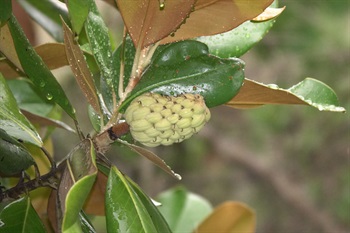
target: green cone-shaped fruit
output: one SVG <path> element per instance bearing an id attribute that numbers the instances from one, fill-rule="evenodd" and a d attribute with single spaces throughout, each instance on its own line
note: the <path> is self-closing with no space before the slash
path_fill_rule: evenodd
<path id="1" fill-rule="evenodd" d="M 164 96 L 154 93 L 146 93 L 135 98 L 126 110 L 124 117 L 126 121 L 130 126 L 130 131 L 134 139 L 146 146 L 153 147 L 160 145 L 169 145 L 181 142 L 199 131 L 209 120 L 211 115 L 209 109 L 206 107 L 205 102 L 202 96 L 193 94 L 186 94 L 174 97 L 175 96 Z"/>

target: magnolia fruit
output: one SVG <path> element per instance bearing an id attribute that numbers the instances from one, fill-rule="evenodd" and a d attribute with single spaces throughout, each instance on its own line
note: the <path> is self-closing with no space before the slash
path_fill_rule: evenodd
<path id="1" fill-rule="evenodd" d="M 126 110 L 124 117 L 126 121 L 130 126 L 130 131 L 133 138 L 142 144 L 149 147 L 154 147 L 160 145 L 169 145 L 181 142 L 199 131 L 209 120 L 211 115 L 209 110 L 205 104 L 203 97 L 197 94 L 185 94 L 177 96 L 165 96 L 154 93 L 146 93 L 135 98 Z"/>

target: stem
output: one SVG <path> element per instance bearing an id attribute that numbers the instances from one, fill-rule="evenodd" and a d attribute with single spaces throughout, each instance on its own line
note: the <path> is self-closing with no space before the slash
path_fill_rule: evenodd
<path id="1" fill-rule="evenodd" d="M 125 57 L 125 49 L 126 41 L 127 31 L 125 25 L 124 27 L 123 36 L 122 47 L 120 57 L 120 71 L 119 80 L 119 84 L 118 88 L 119 98 L 122 99 L 124 95 L 124 79 Z M 114 109 L 116 109 L 116 105 L 115 104 Z"/>
<path id="2" fill-rule="evenodd" d="M 104 128 L 103 132 L 104 131 L 112 126 L 120 120 L 121 116 L 118 108 L 128 96 L 140 80 L 142 74 L 144 70 L 150 63 L 153 55 L 155 51 L 159 44 L 158 42 L 154 44 L 142 49 L 140 44 L 138 45 L 136 50 L 132 69 L 130 78 L 127 86 L 123 93 L 123 84 L 124 78 L 121 77 L 124 72 L 124 70 L 122 74 L 122 67 L 121 68 L 120 80 L 118 90 L 120 98 L 119 102 L 116 106 L 112 115 L 109 121 Z M 121 64 L 124 63 L 121 56 Z"/>
<path id="3" fill-rule="evenodd" d="M 36 177 L 26 182 L 19 182 L 16 186 L 11 188 L 4 191 L 0 191 L 0 202 L 8 200 L 17 199 L 21 196 L 20 195 L 24 194 L 41 187 L 50 187 L 54 189 L 57 189 L 57 187 L 59 180 L 57 176 L 57 172 L 62 168 L 60 167 L 54 167 L 54 169 L 52 169 L 46 174 L 42 176 L 38 177 Z"/>

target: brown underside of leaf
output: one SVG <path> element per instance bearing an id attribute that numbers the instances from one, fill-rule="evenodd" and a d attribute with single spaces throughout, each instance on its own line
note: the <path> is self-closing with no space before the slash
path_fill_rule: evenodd
<path id="1" fill-rule="evenodd" d="M 98 98 L 93 79 L 87 64 L 85 60 L 84 55 L 76 41 L 74 39 L 74 35 L 70 29 L 62 19 L 63 26 L 65 46 L 66 55 L 72 71 L 80 88 L 85 96 L 87 100 L 97 113 L 101 113 L 101 108 L 99 102 L 99 98 Z"/>
<path id="2" fill-rule="evenodd" d="M 0 52 L 5 55 L 6 58 L 17 68 L 22 71 L 23 71 L 23 69 L 19 60 L 14 44 L 11 33 L 7 24 L 3 25 L 5 26 L 0 27 Z M 0 68 L 0 72 L 2 72 L 2 71 Z M 4 72 L 3 75 L 5 76 Z"/>
<path id="3" fill-rule="evenodd" d="M 165 1 L 164 8 L 161 8 L 158 0 L 140 0 L 136 1 L 124 0 L 116 0 L 120 12 L 130 35 L 134 43 L 135 47 L 143 48 L 156 42 L 167 36 L 180 26 L 184 19 L 187 18 L 193 8 L 195 0 L 187 0 Z"/>
<path id="4" fill-rule="evenodd" d="M 199 226 L 195 231 L 197 233 L 210 233 L 214 232 L 227 233 L 251 233 L 255 232 L 256 219 L 255 214 L 250 208 L 241 203 L 237 202 L 227 202 L 214 209 L 214 210 Z"/>
<path id="5" fill-rule="evenodd" d="M 36 47 L 35 50 L 50 70 L 56 69 L 64 66 L 69 65 L 67 58 L 65 49 L 65 45 L 60 43 L 48 43 Z M 0 60 L 0 71 L 4 76 L 7 79 L 18 78 L 16 77 L 24 76 L 24 74 L 19 71 L 20 70 L 16 71 L 16 67 L 7 59 L 4 59 Z"/>
<path id="6" fill-rule="evenodd" d="M 232 99 L 225 104 L 231 107 L 238 108 L 250 108 L 260 106 L 266 104 L 303 104 L 303 105 L 307 104 L 292 94 L 282 90 L 273 89 L 260 84 L 245 78 L 243 85 L 237 95 Z"/>
<path id="7" fill-rule="evenodd" d="M 146 158 L 152 162 L 166 172 L 176 179 L 180 180 L 182 179 L 180 175 L 175 173 L 165 162 L 165 161 L 158 157 L 156 154 L 149 150 L 142 147 L 137 146 L 133 144 L 125 143 L 127 142 L 121 142 L 126 145 L 131 149 L 140 155 Z"/>
<path id="8" fill-rule="evenodd" d="M 97 177 L 96 181 L 93 186 L 88 198 L 84 206 L 84 210 L 86 214 L 90 214 L 100 216 L 104 216 L 105 214 L 105 194 L 108 177 L 106 175 L 99 171 L 97 175 Z"/>
<path id="9" fill-rule="evenodd" d="M 253 0 L 249 1 L 243 0 L 198 0 L 195 5 L 195 9 L 181 26 L 175 33 L 174 36 L 168 36 L 161 41 L 162 44 L 203 36 L 213 35 L 229 31 L 235 28 L 244 22 L 257 16 L 263 12 L 274 0 Z"/>
<path id="10" fill-rule="evenodd" d="M 71 132 L 75 133 L 75 130 L 63 122 L 56 120 L 48 118 L 43 117 L 29 112 L 22 109 L 21 110 L 21 111 L 26 117 L 30 122 L 39 124 L 39 125 L 43 127 L 46 126 L 52 126 L 67 130 Z"/>

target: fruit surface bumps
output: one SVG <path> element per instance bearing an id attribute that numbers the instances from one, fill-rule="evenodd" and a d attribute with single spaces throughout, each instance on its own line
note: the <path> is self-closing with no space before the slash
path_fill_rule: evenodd
<path id="1" fill-rule="evenodd" d="M 126 121 L 130 126 L 130 130 L 131 134 L 135 140 L 146 146 L 153 147 L 160 145 L 169 145 L 181 142 L 199 131 L 209 120 L 211 115 L 209 110 L 206 106 L 203 97 L 197 94 L 185 94 L 177 96 L 165 96 L 154 93 L 146 93 L 135 98 L 126 110 L 124 117 Z"/>

